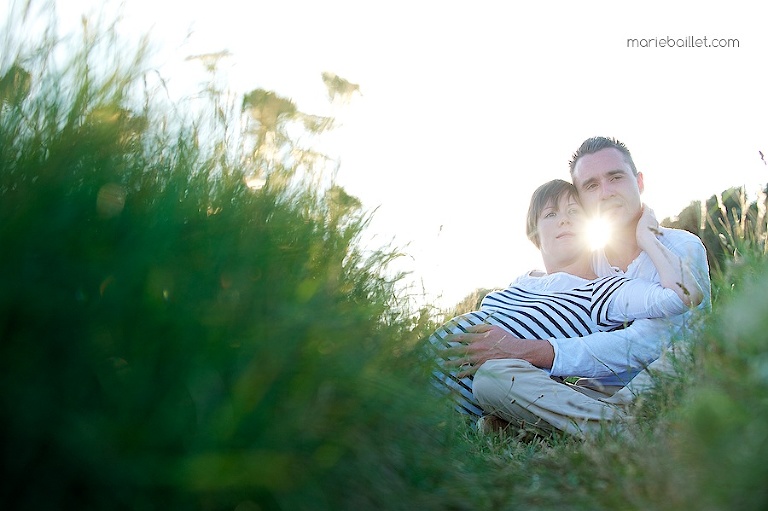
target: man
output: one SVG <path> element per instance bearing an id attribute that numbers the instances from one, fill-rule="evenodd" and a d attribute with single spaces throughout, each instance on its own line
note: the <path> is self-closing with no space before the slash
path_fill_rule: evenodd
<path id="1" fill-rule="evenodd" d="M 577 435 L 599 430 L 607 422 L 617 422 L 626 418 L 625 405 L 650 384 L 653 370 L 667 370 L 668 360 L 662 356 L 673 340 L 686 336 L 693 311 L 669 318 L 636 320 L 625 329 L 568 339 L 517 339 L 498 327 L 485 325 L 469 328 L 468 333 L 451 336 L 449 340 L 464 343 L 463 357 L 455 361 L 456 366 L 470 364 L 474 372 L 473 394 L 487 413 L 514 424 L 531 426 L 542 431 L 560 430 Z M 640 196 L 644 189 L 643 174 L 637 171 L 627 146 L 614 139 L 597 137 L 586 140 L 574 154 L 570 165 L 572 181 L 588 214 L 605 218 L 612 224 L 612 237 L 603 249 L 593 256 L 593 268 L 598 276 L 621 274 L 628 277 L 659 281 L 658 273 L 648 257 L 637 245 L 636 233 L 643 206 Z M 710 308 L 710 282 L 705 249 L 698 237 L 686 231 L 659 228 L 658 240 L 689 267 L 705 296 L 699 308 Z M 581 377 L 575 385 L 561 383 L 552 377 L 574 377 Z"/>

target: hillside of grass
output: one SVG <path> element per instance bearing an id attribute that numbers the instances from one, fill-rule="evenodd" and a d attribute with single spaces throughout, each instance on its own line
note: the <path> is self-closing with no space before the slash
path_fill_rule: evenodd
<path id="1" fill-rule="evenodd" d="M 433 311 L 416 309 L 401 292 L 387 265 L 400 255 L 395 247 L 364 251 L 358 242 L 370 219 L 355 199 L 336 186 L 323 187 L 293 150 L 267 158 L 258 152 L 264 134 L 279 127 L 253 114 L 254 104 L 279 104 L 286 116 L 297 114 L 290 103 L 265 90 L 242 102 L 265 129 L 236 134 L 245 142 L 234 145 L 216 96 L 195 116 L 160 101 L 149 87 L 143 49 L 126 51 L 107 28 L 60 52 L 61 42 L 50 32 L 34 45 L 5 43 L 0 72 L 0 430 L 4 478 L 0 479 L 0 508 L 17 510 L 62 509 L 336 510 L 383 509 L 764 509 L 768 504 L 767 356 L 768 303 L 763 296 L 768 280 L 761 216 L 741 231 L 732 229 L 714 275 L 714 310 L 673 377 L 660 382 L 652 395 L 638 403 L 630 434 L 579 441 L 564 437 L 532 438 L 482 436 L 429 391 L 427 366 L 418 347 L 439 319 Z"/>

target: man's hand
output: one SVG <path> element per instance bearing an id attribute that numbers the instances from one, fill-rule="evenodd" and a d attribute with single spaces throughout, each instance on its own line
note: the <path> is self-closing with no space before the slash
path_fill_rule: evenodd
<path id="1" fill-rule="evenodd" d="M 456 376 L 463 377 L 473 374 L 485 361 L 493 359 L 519 359 L 526 360 L 536 366 L 544 368 L 551 368 L 554 357 L 554 349 L 548 341 L 519 339 L 498 326 L 482 324 L 467 328 L 467 333 L 447 335 L 445 341 L 461 343 L 462 346 L 446 349 L 443 354 L 448 358 L 457 357 L 446 361 L 446 365 L 458 367 L 462 370 Z"/>

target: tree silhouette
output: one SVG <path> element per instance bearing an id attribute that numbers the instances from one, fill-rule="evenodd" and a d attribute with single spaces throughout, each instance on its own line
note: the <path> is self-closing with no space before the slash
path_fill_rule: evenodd
<path id="1" fill-rule="evenodd" d="M 312 172 L 317 161 L 327 161 L 326 156 L 308 147 L 301 145 L 301 136 L 297 132 L 303 131 L 310 136 L 317 135 L 335 127 L 333 118 L 310 114 L 300 111 L 294 102 L 271 91 L 259 88 L 244 95 L 240 112 L 246 116 L 247 122 L 246 132 L 254 137 L 254 144 L 251 152 L 257 168 L 255 178 L 266 182 L 269 178 L 273 185 L 281 186 L 286 184 L 298 168 L 303 167 Z"/>
<path id="2" fill-rule="evenodd" d="M 764 187 L 761 194 L 752 202 L 747 202 L 746 191 L 743 186 L 730 188 L 718 194 L 714 194 L 703 203 L 699 201 L 693 201 L 675 217 L 666 218 L 660 223 L 664 226 L 683 229 L 693 233 L 700 237 L 707 251 L 710 272 L 724 272 L 726 262 L 739 256 L 745 245 L 758 245 L 761 251 L 765 252 L 766 214 L 766 194 L 768 187 Z"/>
<path id="3" fill-rule="evenodd" d="M 331 72 L 322 72 L 322 79 L 327 88 L 329 100 L 333 101 L 340 97 L 342 102 L 348 101 L 355 92 L 360 93 L 360 85 L 349 82 L 349 81 Z"/>

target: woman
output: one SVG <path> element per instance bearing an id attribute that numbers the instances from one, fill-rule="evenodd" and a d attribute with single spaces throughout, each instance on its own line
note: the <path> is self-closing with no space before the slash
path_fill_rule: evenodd
<path id="1" fill-rule="evenodd" d="M 472 376 L 442 361 L 451 359 L 450 355 L 440 355 L 443 349 L 456 347 L 445 340 L 447 335 L 466 331 L 467 327 L 482 324 L 498 325 L 520 339 L 535 339 L 580 337 L 596 332 L 623 328 L 635 319 L 664 317 L 683 313 L 701 302 L 703 294 L 688 268 L 665 248 L 654 242 L 658 224 L 652 212 L 646 207 L 637 227 L 637 245 L 647 253 L 658 270 L 661 284 L 615 276 L 598 278 L 592 269 L 591 258 L 584 236 L 585 219 L 574 185 L 562 180 L 553 180 L 539 187 L 532 196 L 527 217 L 527 233 L 530 240 L 540 249 L 546 272 L 530 272 L 516 279 L 507 289 L 490 293 L 482 300 L 480 310 L 463 314 L 447 322 L 430 337 L 431 346 L 436 347 L 439 370 L 434 372 L 439 388 L 453 393 L 460 412 L 480 416 L 484 413 L 472 395 Z"/>

